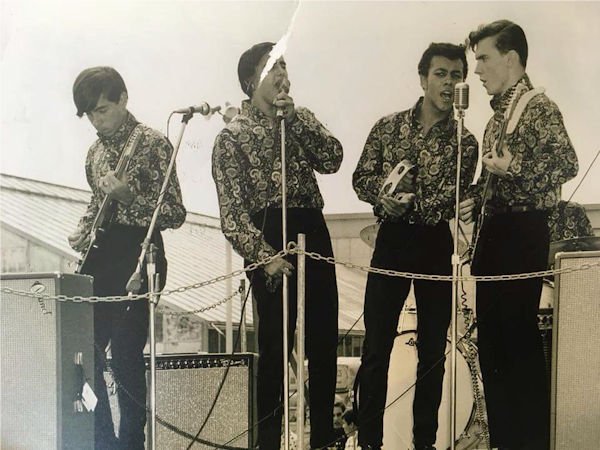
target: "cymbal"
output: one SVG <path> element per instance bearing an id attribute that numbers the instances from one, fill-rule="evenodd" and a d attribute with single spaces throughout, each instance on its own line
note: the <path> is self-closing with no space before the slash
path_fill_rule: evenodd
<path id="1" fill-rule="evenodd" d="M 372 248 L 375 248 L 375 244 L 379 228 L 379 224 L 375 223 L 364 228 L 360 231 L 360 237 L 362 241 Z"/>
<path id="2" fill-rule="evenodd" d="M 549 266 L 554 264 L 556 253 L 563 252 L 586 251 L 600 250 L 600 236 L 587 236 L 585 237 L 581 237 L 551 242 L 549 248 Z"/>

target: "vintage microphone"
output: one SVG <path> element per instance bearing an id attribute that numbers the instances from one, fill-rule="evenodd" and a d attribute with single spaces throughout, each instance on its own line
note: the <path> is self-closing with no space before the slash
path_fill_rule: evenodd
<path id="1" fill-rule="evenodd" d="M 458 292 L 459 286 L 458 279 L 460 268 L 460 259 L 458 247 L 459 219 L 460 187 L 460 181 L 462 154 L 462 144 L 463 126 L 465 111 L 469 105 L 469 85 L 463 81 L 455 85 L 454 92 L 454 108 L 457 114 L 457 156 L 455 186 L 455 209 L 453 237 L 452 272 L 452 285 L 451 348 L 451 428 L 450 445 L 451 450 L 455 450 L 456 434 L 456 383 L 457 361 L 457 306 L 459 294 Z"/>

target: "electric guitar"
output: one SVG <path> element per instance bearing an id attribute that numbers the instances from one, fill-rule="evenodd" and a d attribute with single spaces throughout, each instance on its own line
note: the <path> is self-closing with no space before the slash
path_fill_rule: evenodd
<path id="1" fill-rule="evenodd" d="M 117 207 L 117 201 L 113 199 L 110 195 L 105 195 L 100 205 L 99 209 L 89 230 L 86 234 L 88 235 L 88 243 L 78 263 L 75 273 L 80 274 L 89 260 L 92 253 L 100 247 L 102 237 L 106 232 L 114 217 Z M 126 171 L 128 167 L 134 152 L 142 136 L 142 127 L 139 125 L 134 128 L 127 141 L 115 169 L 115 176 L 120 179 Z"/>

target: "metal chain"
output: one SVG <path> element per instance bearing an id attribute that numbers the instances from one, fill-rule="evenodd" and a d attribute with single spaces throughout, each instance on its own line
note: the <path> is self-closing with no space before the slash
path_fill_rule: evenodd
<path id="1" fill-rule="evenodd" d="M 1 287 L 0 291 L 4 293 L 41 300 L 71 301 L 76 303 L 91 302 L 89 303 L 106 302 L 133 301 L 133 300 L 148 299 L 150 295 L 149 293 L 123 296 L 108 296 L 104 297 L 96 296 L 91 296 L 87 297 L 83 296 L 52 295 L 27 292 L 5 287 Z M 225 275 L 222 275 L 213 279 L 174 289 L 158 292 L 157 295 L 162 296 L 168 296 L 177 293 L 183 293 L 187 291 L 204 287 L 233 278 L 254 270 L 262 266 L 268 265 L 272 261 L 289 253 L 289 250 L 282 250 L 277 253 L 258 262 L 249 264 L 248 266 Z M 224 298 L 214 305 L 210 305 L 207 309 L 213 308 L 226 301 Z"/>
<path id="2" fill-rule="evenodd" d="M 352 269 L 389 276 L 434 281 L 454 281 L 453 275 L 435 275 L 406 272 L 401 272 L 392 270 L 354 264 L 354 263 L 338 261 L 333 257 L 327 257 L 314 252 L 303 251 L 297 248 L 294 242 L 288 243 L 288 252 L 292 254 L 298 254 L 302 253 L 313 260 L 324 261 L 330 264 L 343 266 Z M 584 263 L 578 266 L 565 268 L 525 273 L 497 275 L 476 276 L 470 275 L 459 275 L 457 281 L 509 281 L 545 277 L 587 270 L 600 267 L 600 261 L 593 263 Z"/>
<path id="3" fill-rule="evenodd" d="M 91 296 L 87 297 L 83 296 L 77 296 L 55 295 L 35 293 L 24 291 L 22 291 L 6 287 L 2 287 L 1 290 L 2 293 L 37 299 L 38 301 L 45 300 L 54 300 L 64 302 L 70 301 L 76 303 L 90 302 L 91 303 L 106 302 L 133 301 L 150 298 L 148 293 L 142 294 L 137 294 L 129 296 L 108 296 L 104 297 L 100 296 Z"/>
<path id="4" fill-rule="evenodd" d="M 207 306 L 193 310 L 189 311 L 184 311 L 180 312 L 170 311 L 165 307 L 157 308 L 161 313 L 166 316 L 177 317 L 181 316 L 198 314 L 215 308 L 221 305 L 226 303 L 230 300 L 239 295 L 237 291 L 229 296 L 224 298 L 217 302 Z"/>
<path id="5" fill-rule="evenodd" d="M 246 267 L 210 280 L 156 293 L 161 296 L 167 296 L 205 287 L 243 274 L 254 270 L 288 254 L 303 254 L 314 260 L 326 262 L 333 265 L 340 265 L 352 269 L 389 276 L 435 281 L 454 281 L 453 275 L 435 275 L 396 271 L 367 266 L 363 266 L 348 262 L 338 261 L 333 256 L 327 257 L 315 252 L 309 252 L 298 249 L 296 242 L 290 241 L 286 249 L 258 262 L 250 264 Z M 486 282 L 520 280 L 532 278 L 545 277 L 570 273 L 592 269 L 600 266 L 600 261 L 595 263 L 585 263 L 575 267 L 526 273 L 488 276 L 459 275 L 457 281 L 482 281 Z M 78 303 L 85 302 L 106 302 L 131 301 L 149 298 L 149 293 L 124 296 L 109 296 L 105 297 L 93 296 L 89 297 L 39 294 L 2 287 L 1 292 L 25 297 L 48 300 L 69 301 Z M 225 299 L 218 304 L 225 303 Z M 210 305 L 214 307 L 219 305 Z"/>

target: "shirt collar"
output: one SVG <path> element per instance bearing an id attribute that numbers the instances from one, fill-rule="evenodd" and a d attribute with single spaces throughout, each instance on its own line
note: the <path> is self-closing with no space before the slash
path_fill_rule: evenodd
<path id="1" fill-rule="evenodd" d="M 526 72 L 515 84 L 503 93 L 501 94 L 494 95 L 490 101 L 490 104 L 495 113 L 503 114 L 508 106 L 515 90 L 520 89 L 524 92 L 531 90 L 533 86 Z"/>
<path id="2" fill-rule="evenodd" d="M 271 123 L 271 119 L 266 115 L 259 109 L 252 104 L 250 100 L 243 100 L 241 106 L 241 114 L 256 122 L 260 123 L 264 125 L 265 124 Z"/>
<path id="3" fill-rule="evenodd" d="M 455 127 L 455 120 L 453 116 L 453 112 L 450 112 L 447 116 L 434 124 L 432 128 L 435 127 L 439 127 L 446 130 L 453 131 Z M 421 126 L 417 119 L 418 112 L 422 106 L 424 99 L 422 95 L 413 107 L 409 111 L 409 115 L 412 126 Z"/>
<path id="4" fill-rule="evenodd" d="M 109 136 L 104 136 L 99 133 L 97 135 L 102 143 L 106 145 L 116 145 L 121 143 L 125 141 L 130 135 L 133 130 L 139 123 L 133 115 L 128 111 L 127 116 L 125 120 L 113 135 Z"/>

